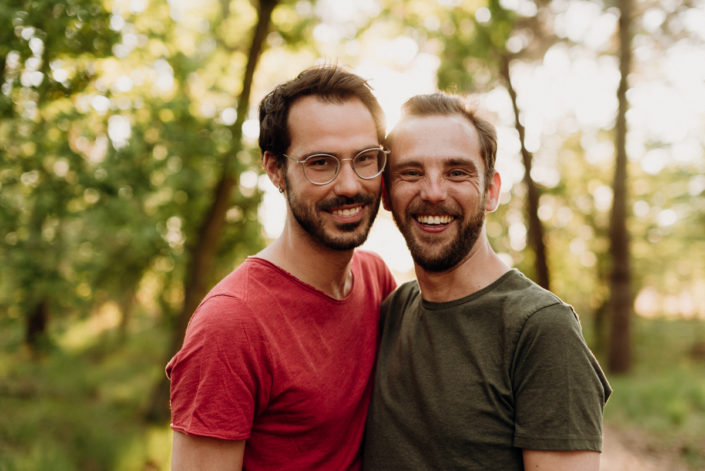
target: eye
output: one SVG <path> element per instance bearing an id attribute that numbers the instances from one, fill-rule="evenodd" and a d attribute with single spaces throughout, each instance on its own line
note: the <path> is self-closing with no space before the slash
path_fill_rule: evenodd
<path id="1" fill-rule="evenodd" d="M 423 175 L 421 171 L 417 169 L 411 168 L 403 169 L 395 173 L 403 180 L 412 181 L 420 179 Z"/>
<path id="2" fill-rule="evenodd" d="M 471 177 L 471 175 L 468 171 L 460 169 L 451 169 L 447 174 L 449 179 L 455 181 L 463 180 L 467 179 Z"/>
<path id="3" fill-rule="evenodd" d="M 315 170 L 325 170 L 331 168 L 335 168 L 336 164 L 335 160 L 332 156 L 320 155 L 309 156 L 304 162 L 304 165 L 308 168 Z"/>
<path id="4" fill-rule="evenodd" d="M 363 164 L 370 163 L 376 158 L 376 152 L 365 152 L 367 153 L 360 154 L 355 157 L 355 163 L 363 165 Z"/>

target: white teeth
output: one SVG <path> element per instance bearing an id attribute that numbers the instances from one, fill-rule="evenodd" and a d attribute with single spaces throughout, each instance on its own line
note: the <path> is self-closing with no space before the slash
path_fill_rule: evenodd
<path id="1" fill-rule="evenodd" d="M 417 219 L 420 223 L 430 225 L 449 224 L 454 218 L 448 215 L 443 216 L 418 216 Z"/>
<path id="2" fill-rule="evenodd" d="M 354 208 L 344 209 L 334 210 L 332 213 L 335 215 L 346 216 L 352 216 L 360 212 L 362 208 L 360 207 L 356 207 Z"/>

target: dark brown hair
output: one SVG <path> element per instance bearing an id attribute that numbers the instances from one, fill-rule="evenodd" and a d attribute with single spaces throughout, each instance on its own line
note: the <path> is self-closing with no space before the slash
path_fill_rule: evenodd
<path id="1" fill-rule="evenodd" d="M 471 104 L 468 100 L 460 96 L 438 92 L 430 94 L 418 95 L 411 98 L 402 105 L 401 116 L 399 123 L 410 117 L 416 117 L 438 115 L 452 115 L 457 114 L 467 119 L 476 129 L 480 138 L 481 156 L 485 165 L 485 185 L 486 189 L 494 172 L 497 148 L 497 137 L 494 125 L 478 115 L 478 109 Z M 391 149 L 394 137 L 395 127 L 386 138 L 385 146 Z"/>
<path id="2" fill-rule="evenodd" d="M 337 103 L 353 98 L 359 99 L 370 112 L 375 123 L 379 142 L 383 142 L 385 131 L 385 120 L 383 111 L 366 80 L 337 66 L 331 65 L 323 65 L 309 68 L 303 71 L 294 79 L 279 85 L 263 98 L 259 106 L 259 123 L 260 127 L 259 144 L 262 153 L 268 151 L 277 156 L 278 165 L 282 165 L 286 159 L 282 156 L 288 148 L 291 142 L 290 133 L 287 124 L 289 111 L 293 103 L 301 97 L 314 95 L 325 101 Z"/>

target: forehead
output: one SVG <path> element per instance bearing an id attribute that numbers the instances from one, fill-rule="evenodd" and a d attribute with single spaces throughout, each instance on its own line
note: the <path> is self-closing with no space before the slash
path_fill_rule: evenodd
<path id="1" fill-rule="evenodd" d="M 312 151 L 340 152 L 348 150 L 378 145 L 377 130 L 371 113 L 358 98 L 353 97 L 339 101 L 326 101 L 316 96 L 311 95 L 300 98 L 293 103 L 290 108 L 287 123 L 291 139 L 290 148 L 292 153 L 297 149 Z"/>
<path id="2" fill-rule="evenodd" d="M 477 160 L 482 164 L 479 135 L 474 126 L 465 118 L 460 115 L 447 115 L 415 116 L 405 118 L 395 127 L 391 151 L 390 162 L 393 166 L 410 160 L 445 160 L 461 158 Z"/>

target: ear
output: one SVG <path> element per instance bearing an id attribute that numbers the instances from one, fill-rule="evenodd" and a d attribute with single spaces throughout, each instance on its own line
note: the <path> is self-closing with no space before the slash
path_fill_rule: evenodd
<path id="1" fill-rule="evenodd" d="M 269 151 L 265 151 L 263 157 L 263 166 L 270 180 L 277 189 L 285 189 L 285 181 L 283 173 L 286 170 L 280 166 L 277 157 Z"/>
<path id="2" fill-rule="evenodd" d="M 496 210 L 499 204 L 500 193 L 501 185 L 501 178 L 499 173 L 495 171 L 489 181 L 488 187 L 486 191 L 485 206 L 485 210 L 488 212 L 492 212 Z"/>
<path id="3" fill-rule="evenodd" d="M 387 189 L 384 177 L 384 175 L 381 182 L 381 191 L 382 203 L 385 210 L 390 211 L 391 211 L 391 206 Z"/>

